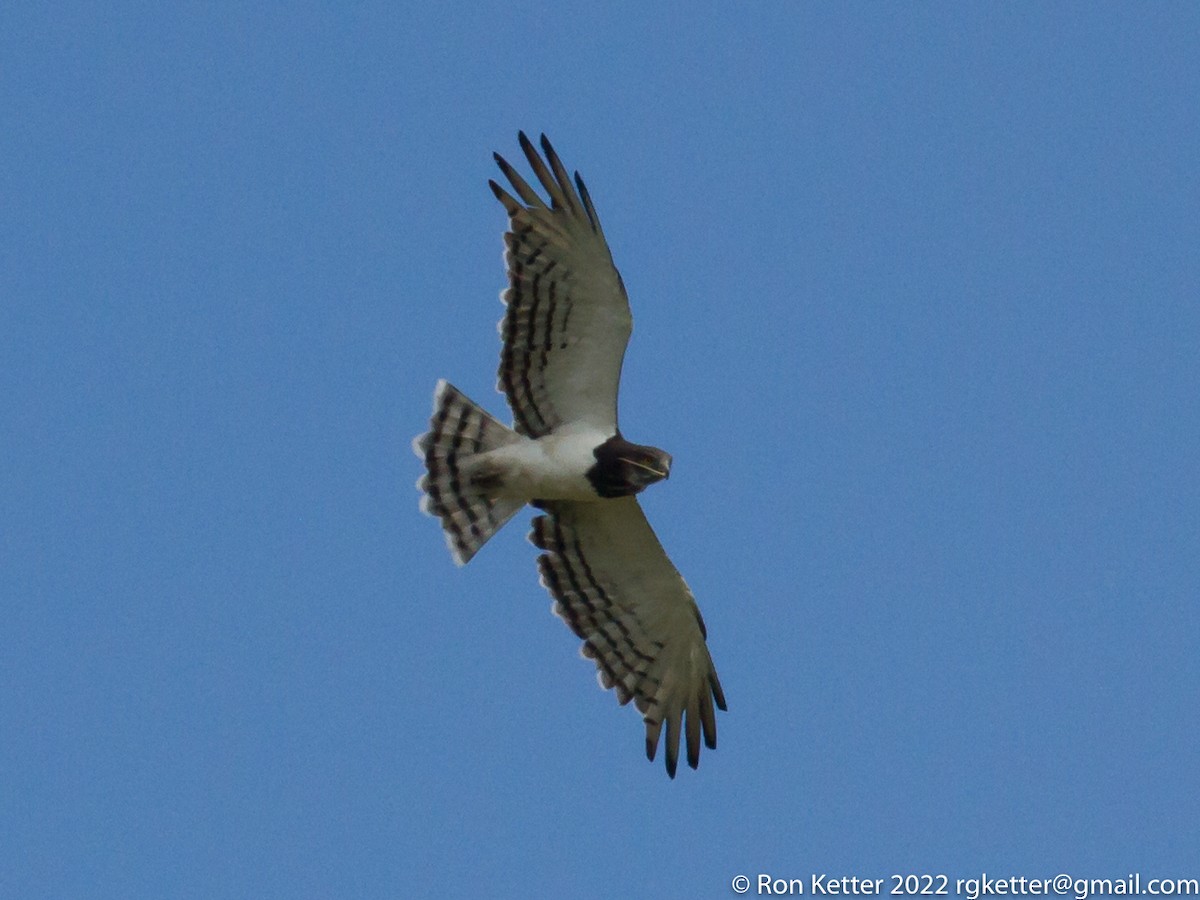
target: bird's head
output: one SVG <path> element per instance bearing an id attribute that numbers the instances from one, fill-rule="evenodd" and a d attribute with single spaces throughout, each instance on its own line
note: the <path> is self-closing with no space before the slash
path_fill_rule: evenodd
<path id="1" fill-rule="evenodd" d="M 669 477 L 672 457 L 664 451 L 654 447 L 639 445 L 630 445 L 629 452 L 622 453 L 618 458 L 626 481 L 631 485 L 637 485 L 635 493 L 652 484 Z"/>
<path id="2" fill-rule="evenodd" d="M 651 446 L 634 444 L 617 435 L 596 448 L 594 452 L 597 462 L 587 474 L 597 493 L 603 497 L 616 497 L 637 494 L 653 483 L 669 477 L 672 457 L 663 450 Z"/>

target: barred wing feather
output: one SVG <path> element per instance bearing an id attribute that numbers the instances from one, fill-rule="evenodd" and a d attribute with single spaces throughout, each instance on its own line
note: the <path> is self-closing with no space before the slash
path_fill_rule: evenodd
<path id="1" fill-rule="evenodd" d="M 516 198 L 493 180 L 488 183 L 509 214 L 505 259 L 509 285 L 502 296 L 507 308 L 499 327 L 503 344 L 497 386 L 507 397 L 518 433 L 537 438 L 567 424 L 584 423 L 611 434 L 617 430 L 617 395 L 622 361 L 632 327 L 628 301 L 591 200 L 577 172 L 573 183 L 546 137 L 540 138 L 545 162 L 528 138 L 521 132 L 520 144 L 534 173 L 549 199 L 549 205 L 499 154 L 494 158 L 511 185 Z"/>
<path id="2" fill-rule="evenodd" d="M 647 758 L 654 760 L 663 724 L 666 724 L 665 763 L 670 777 L 675 777 L 681 734 L 686 738 L 687 762 L 693 769 L 698 765 L 701 737 L 710 749 L 716 746 L 715 706 L 725 711 L 725 699 L 706 644 L 705 626 L 690 590 L 665 553 L 635 498 L 628 497 L 601 502 L 554 501 L 538 504 L 545 512 L 534 519 L 531 541 L 545 553 L 538 560 L 543 584 L 555 598 L 554 610 L 583 641 L 582 654 L 596 663 L 601 686 L 615 689 L 621 705 L 632 700 L 645 719 Z"/>

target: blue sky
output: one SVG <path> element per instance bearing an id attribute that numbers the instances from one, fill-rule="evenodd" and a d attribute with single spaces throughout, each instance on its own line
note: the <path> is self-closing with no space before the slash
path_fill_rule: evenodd
<path id="1" fill-rule="evenodd" d="M 1200 12 L 1188 4 L 677 4 L 273 5 L 17 4 L 0 15 L 0 669 L 0 895 L 27 898 L 530 896 L 728 896 L 733 875 L 859 875 L 1198 877 L 1200 789 L 1200 440 Z M 642 756 L 639 718 L 602 691 L 537 581 L 524 513 L 463 570 L 452 566 L 435 523 L 418 513 L 411 437 L 424 429 L 435 379 L 446 377 L 495 412 L 503 212 L 486 187 L 494 149 L 517 160 L 516 130 L 548 133 L 568 166 L 584 173 L 631 296 L 636 320 L 621 399 L 623 431 L 674 454 L 673 477 L 644 496 L 650 519 L 699 600 L 728 702 L 717 749 L 672 782 Z"/>

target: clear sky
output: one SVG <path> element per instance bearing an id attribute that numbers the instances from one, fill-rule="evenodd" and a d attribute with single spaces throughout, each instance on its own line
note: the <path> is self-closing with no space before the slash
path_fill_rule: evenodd
<path id="1" fill-rule="evenodd" d="M 7 4 L 0 29 L 0 897 L 23 898 L 729 897 L 732 876 L 946 874 L 1039 877 L 1200 877 L 1200 12 L 1194 4 L 332 4 Z M 518 161 L 517 130 L 548 133 L 568 166 L 585 175 L 631 297 L 636 321 L 620 404 L 625 435 L 673 453 L 673 477 L 644 496 L 649 518 L 698 598 L 729 704 L 716 749 L 672 782 L 643 756 L 640 718 L 602 690 L 540 586 L 523 513 L 464 570 L 453 567 L 436 523 L 418 513 L 411 437 L 425 428 L 435 381 L 443 376 L 507 420 L 495 383 L 504 212 L 487 188 L 494 149 Z"/>

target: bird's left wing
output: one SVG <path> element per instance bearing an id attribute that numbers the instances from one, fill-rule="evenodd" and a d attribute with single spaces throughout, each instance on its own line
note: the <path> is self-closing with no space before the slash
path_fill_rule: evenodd
<path id="1" fill-rule="evenodd" d="M 595 662 L 602 687 L 615 689 L 621 705 L 633 700 L 645 719 L 647 758 L 654 760 L 661 730 L 666 723 L 665 761 L 668 773 L 674 777 L 678 760 L 681 731 L 686 735 L 687 763 L 694 769 L 699 761 L 701 735 L 709 748 L 716 748 L 715 706 L 725 711 L 725 699 L 706 644 L 706 630 L 692 593 L 664 551 L 635 498 L 627 497 L 599 502 L 550 501 L 538 504 L 545 512 L 534 519 L 531 541 L 545 553 L 538 560 L 543 583 L 555 598 L 554 610 L 583 641 L 582 654 Z"/>
<path id="2" fill-rule="evenodd" d="M 586 187 L 577 173 L 573 182 L 546 137 L 541 138 L 545 161 L 522 132 L 519 141 L 528 161 L 549 200 L 549 204 L 497 153 L 494 158 L 518 197 L 513 196 L 493 180 L 488 183 L 510 216 L 505 255 L 509 285 L 502 297 L 508 309 L 500 324 L 503 345 L 497 385 L 507 396 L 518 432 L 536 439 L 565 424 L 584 423 L 608 435 L 617 432 L 617 395 L 622 361 L 632 327 L 628 300 Z"/>

